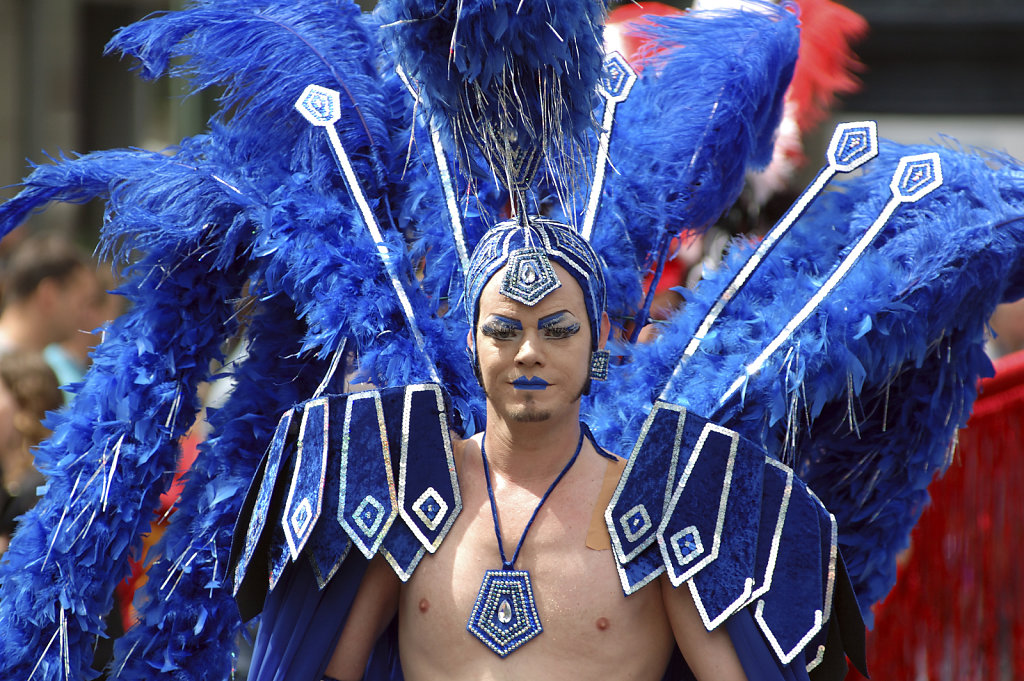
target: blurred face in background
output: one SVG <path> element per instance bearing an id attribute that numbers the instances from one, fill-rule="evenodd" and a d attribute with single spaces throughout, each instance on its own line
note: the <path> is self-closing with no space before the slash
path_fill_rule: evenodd
<path id="1" fill-rule="evenodd" d="M 19 446 L 20 436 L 15 426 L 15 420 L 18 409 L 18 404 L 11 390 L 4 381 L 0 379 L 0 452 L 5 452 Z"/>

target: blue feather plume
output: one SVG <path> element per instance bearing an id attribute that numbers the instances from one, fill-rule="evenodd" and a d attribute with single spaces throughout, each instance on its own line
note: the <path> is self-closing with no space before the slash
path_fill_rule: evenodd
<path id="1" fill-rule="evenodd" d="M 93 364 L 70 409 L 53 418 L 54 436 L 38 448 L 35 461 L 50 483 L 42 501 L 25 516 L 0 568 L 0 621 L 5 622 L 5 635 L 0 643 L 0 664 L 9 675 L 27 678 L 36 666 L 43 678 L 61 678 L 67 665 L 75 678 L 91 678 L 93 639 L 104 631 L 102 617 L 111 609 L 113 588 L 127 573 L 127 557 L 139 549 L 141 532 L 147 530 L 150 513 L 169 482 L 177 455 L 176 438 L 188 428 L 196 406 L 195 387 L 208 374 L 208 362 L 217 356 L 221 332 L 230 316 L 231 273 L 199 273 L 184 252 L 169 252 L 169 262 L 145 261 L 134 267 L 135 276 L 125 288 L 136 306 L 108 329 L 108 339 L 94 354 Z M 174 266 L 181 274 L 173 280 L 163 275 Z M 65 642 L 60 646 L 48 646 L 58 635 Z"/>
<path id="2" fill-rule="evenodd" d="M 213 434 L 202 445 L 168 529 L 154 551 L 160 557 L 147 572 L 148 580 L 142 594 L 139 622 L 116 642 L 112 678 L 128 681 L 152 678 L 154 670 L 214 681 L 229 678 L 241 622 L 226 572 L 231 548 L 232 529 L 246 491 L 281 413 L 310 395 L 323 376 L 326 363 L 295 356 L 295 343 L 303 332 L 292 305 L 282 296 L 274 296 L 257 305 L 255 314 L 246 324 L 244 357 L 222 376 L 234 384 L 229 400 L 208 418 Z"/>
<path id="3" fill-rule="evenodd" d="M 609 293 L 609 312 L 614 316 L 627 318 L 635 314 L 641 300 L 640 280 L 669 254 L 659 247 L 665 236 L 707 229 L 738 199 L 747 171 L 769 162 L 786 90 L 794 69 L 799 43 L 798 20 L 790 4 L 758 3 L 756 9 L 691 11 L 679 17 L 651 17 L 652 25 L 642 31 L 649 48 L 636 67 L 640 74 L 627 100 L 618 105 L 610 149 L 610 168 L 595 221 L 592 242 L 608 263 Z"/>
<path id="4" fill-rule="evenodd" d="M 293 112 L 294 103 L 307 85 L 313 83 L 340 91 L 343 97 L 339 127 L 348 131 L 347 147 L 367 188 L 385 178 L 389 131 L 386 102 L 376 86 L 377 74 L 374 66 L 378 45 L 371 28 L 355 3 L 326 0 L 307 0 L 301 3 L 282 0 L 206 0 L 193 3 L 181 11 L 158 14 L 121 29 L 107 46 L 107 53 L 116 51 L 137 59 L 141 76 L 152 79 L 168 74 L 185 78 L 192 94 L 214 86 L 220 88 L 219 107 L 211 122 L 230 125 L 238 136 L 244 137 L 247 149 L 241 150 L 250 160 L 280 158 L 282 150 L 311 152 L 309 126 Z M 173 59 L 186 58 L 171 66 Z"/>
<path id="5" fill-rule="evenodd" d="M 518 161 L 520 153 L 529 150 L 539 154 L 578 145 L 593 124 L 591 113 L 602 60 L 601 48 L 605 2 L 601 0 L 525 3 L 514 0 L 392 0 L 382 3 L 377 11 L 383 34 L 406 73 L 418 84 L 420 96 L 429 121 L 443 133 L 448 147 L 468 170 L 472 142 L 478 144 L 501 181 Z"/>

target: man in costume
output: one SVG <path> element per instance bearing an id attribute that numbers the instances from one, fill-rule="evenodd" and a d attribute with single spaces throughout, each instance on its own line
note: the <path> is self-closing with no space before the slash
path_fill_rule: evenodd
<path id="1" fill-rule="evenodd" d="M 726 631 L 705 631 L 688 589 L 674 589 L 666 579 L 656 580 L 627 598 L 622 594 L 602 516 L 625 462 L 599 447 L 580 418 L 580 400 L 608 357 L 603 351 L 609 329 L 602 272 L 596 252 L 572 230 L 547 221 L 528 228 L 512 222 L 495 228 L 471 259 L 467 308 L 475 327 L 468 341 L 487 400 L 487 430 L 455 446 L 463 510 L 439 552 L 425 559 L 403 588 L 383 558 L 373 560 L 327 671 L 327 679 L 361 679 L 375 640 L 397 609 L 402 668 L 407 679 L 477 679 L 510 673 L 516 678 L 610 678 L 661 679 L 672 653 L 674 637 L 698 679 L 746 679 Z M 501 292 L 515 274 L 508 260 L 525 251 L 534 229 L 534 241 L 559 245 L 545 250 L 541 263 L 550 258 L 557 287 L 529 305 Z M 476 591 L 485 572 L 499 568 L 528 576 L 526 606 L 543 624 L 509 650 L 497 649 L 504 634 L 529 617 L 515 593 Z M 497 598 L 497 621 L 478 621 L 475 616 L 487 598 Z M 504 241 L 504 249 L 488 247 Z"/>
<path id="2" fill-rule="evenodd" d="M 638 75 L 601 49 L 602 2 L 402 2 L 369 21 L 354 4 L 330 0 L 211 0 L 125 28 L 112 46 L 138 58 L 152 78 L 186 58 L 193 88 L 225 87 L 211 129 L 167 155 L 134 150 L 99 152 L 36 168 L 18 196 L 0 207 L 0 232 L 51 201 L 109 200 L 101 253 L 130 264 L 122 289 L 134 304 L 108 331 L 79 394 L 38 453 L 50 474 L 49 493 L 25 520 L 0 568 L 0 666 L 17 678 L 83 678 L 113 590 L 178 460 L 177 438 L 192 425 L 198 386 L 238 325 L 240 296 L 259 301 L 247 319 L 248 356 L 234 371 L 238 389 L 210 419 L 215 433 L 199 456 L 150 575 L 138 622 L 119 640 L 110 671 L 122 681 L 150 680 L 157 672 L 212 681 L 228 679 L 239 622 L 263 612 L 249 680 L 313 681 L 323 674 L 349 616 L 362 652 L 397 611 L 404 661 L 377 641 L 365 677 L 476 675 L 481 668 L 438 672 L 433 654 L 456 636 L 471 665 L 496 652 L 509 676 L 564 642 L 585 660 L 604 660 L 602 636 L 631 641 L 630 598 L 661 602 L 657 579 L 689 592 L 705 631 L 727 632 L 747 678 L 841 677 L 859 618 L 843 627 L 842 613 L 877 602 L 895 579 L 894 556 L 912 526 L 931 477 L 949 463 L 947 446 L 973 400 L 976 377 L 987 368 L 978 341 L 992 306 L 1023 291 L 1024 194 L 1019 163 L 876 142 L 872 124 L 847 124 L 838 131 L 822 172 L 761 248 L 739 246 L 650 344 L 630 346 L 581 409 L 600 442 L 629 457 L 603 513 L 609 553 L 552 541 L 592 525 L 606 460 L 577 431 L 574 392 L 583 382 L 583 360 L 524 371 L 488 352 L 534 341 L 582 343 L 583 330 L 557 341 L 540 335 L 573 325 L 551 314 L 570 311 L 598 349 L 601 306 L 533 223 L 516 243 L 487 241 L 483 226 L 509 202 L 522 217 L 551 195 L 604 261 L 609 313 L 616 322 L 648 316 L 639 281 L 663 262 L 679 226 L 707 226 L 736 198 L 746 167 L 765 163 L 798 42 L 797 17 L 786 9 L 669 18 L 652 30 L 666 49 Z M 544 556 L 593 556 L 607 556 L 627 597 L 606 610 L 596 571 L 577 584 L 568 566 L 553 574 Z M 461 345 L 469 330 L 494 409 L 486 436 L 473 438 L 487 414 Z M 353 394 L 327 365 L 352 354 L 373 389 Z M 492 170 L 451 173 L 452 161 L 481 139 Z M 543 307 L 571 282 L 547 262 L 559 264 L 583 293 L 584 305 Z M 656 646 L 630 651 L 660 668 L 672 639 L 663 621 Z M 596 170 L 592 184 L 570 167 L 571 138 Z M 504 243 L 513 275 L 496 300 L 485 288 L 506 265 Z M 558 450 L 527 478 L 520 466 L 544 447 Z M 407 585 L 398 593 L 385 571 L 366 567 L 379 555 Z M 489 270 L 463 284 L 472 247 Z M 530 182 L 540 152 L 561 172 Z M 824 186 L 876 156 L 870 167 L 827 193 Z M 521 117 L 507 115 L 512 102 L 536 104 Z M 550 409 L 548 423 L 512 419 Z M 528 518 L 557 480 L 532 527 Z M 392 56 L 401 56 L 406 82 L 396 76 Z M 471 439 L 453 448 L 449 428 Z M 559 589 L 573 583 L 571 612 Z M 526 306 L 501 308 L 501 294 Z"/>

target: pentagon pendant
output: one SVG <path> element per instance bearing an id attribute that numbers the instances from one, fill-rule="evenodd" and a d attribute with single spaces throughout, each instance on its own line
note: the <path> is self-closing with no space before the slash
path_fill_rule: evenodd
<path id="1" fill-rule="evenodd" d="M 502 295 L 529 306 L 533 306 L 561 285 L 546 253 L 542 248 L 521 248 L 510 253 L 507 263 L 507 267 L 499 291 Z"/>
<path id="2" fill-rule="evenodd" d="M 529 572 L 521 570 L 488 570 L 485 574 L 471 615 L 466 628 L 499 656 L 505 657 L 543 631 L 536 607 Z"/>

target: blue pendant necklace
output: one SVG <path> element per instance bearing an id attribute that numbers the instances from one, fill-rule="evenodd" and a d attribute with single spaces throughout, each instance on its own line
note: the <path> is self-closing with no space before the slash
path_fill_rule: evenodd
<path id="1" fill-rule="evenodd" d="M 581 450 L 587 428 L 581 422 L 579 439 L 575 452 L 545 492 L 529 519 L 517 544 L 511 559 L 507 559 L 504 550 L 487 456 L 483 442 L 481 444 L 481 453 L 497 543 L 502 562 L 502 569 L 486 571 L 466 629 L 502 658 L 506 656 L 543 631 L 537 611 L 529 572 L 525 570 L 514 570 L 514 565 L 529 531 L 539 511 L 560 481 L 574 464 Z"/>

